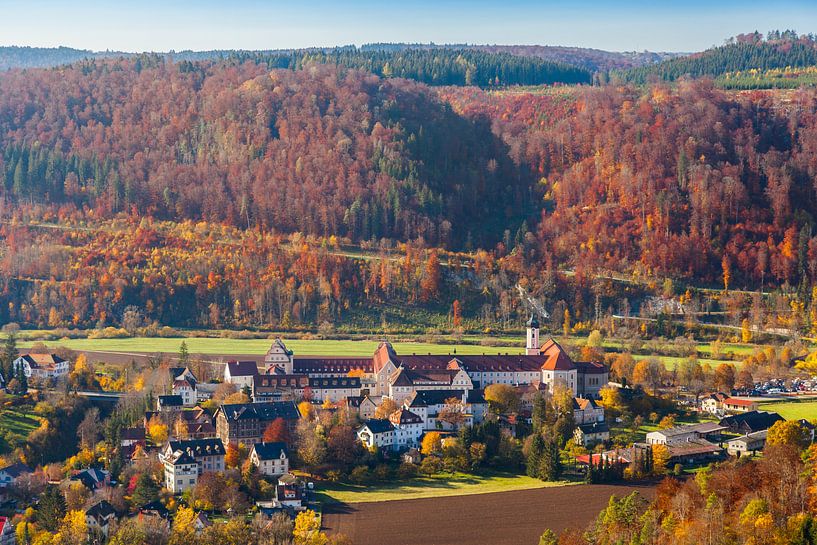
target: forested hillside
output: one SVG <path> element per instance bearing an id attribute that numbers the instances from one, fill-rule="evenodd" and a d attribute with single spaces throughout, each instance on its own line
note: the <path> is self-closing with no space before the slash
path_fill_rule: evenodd
<path id="1" fill-rule="evenodd" d="M 137 305 L 145 321 L 173 325 L 298 327 L 356 316 L 373 328 L 405 318 L 407 308 L 445 317 L 454 309 L 475 328 L 510 323 L 526 313 L 517 285 L 551 309 L 558 328 L 568 307 L 574 324 L 603 309 L 625 309 L 636 292 L 598 291 L 593 274 L 610 270 L 642 278 L 669 278 L 718 287 L 790 286 L 799 328 L 817 314 L 811 288 L 817 281 L 817 189 L 817 93 L 813 90 L 737 94 L 720 91 L 709 80 L 643 87 L 569 87 L 501 92 L 451 86 L 437 89 L 401 79 L 383 79 L 362 71 L 312 63 L 298 70 L 269 70 L 263 61 L 174 62 L 142 55 L 130 60 L 84 62 L 59 70 L 12 71 L 0 76 L 0 171 L 3 175 L 2 319 L 43 326 L 118 325 L 126 309 Z"/>
<path id="2" fill-rule="evenodd" d="M 668 60 L 658 64 L 640 67 L 616 74 L 616 77 L 624 81 L 642 84 L 652 80 L 674 81 L 683 76 L 700 77 L 704 76 L 717 77 L 730 73 L 753 70 L 763 71 L 791 67 L 799 68 L 817 65 L 817 40 L 814 35 L 799 36 L 793 31 L 771 32 L 765 39 L 760 33 L 743 34 L 731 39 L 725 45 L 685 57 Z"/>
<path id="3" fill-rule="evenodd" d="M 5 194 L 17 202 L 50 203 L 93 208 L 104 217 L 121 211 L 164 218 L 220 220 L 240 226 L 349 237 L 353 240 L 387 238 L 407 240 L 423 237 L 429 244 L 458 246 L 495 243 L 506 226 L 520 223 L 527 212 L 524 200 L 531 188 L 485 120 L 458 117 L 426 87 L 401 80 L 384 81 L 365 73 L 322 66 L 270 72 L 261 64 L 172 64 L 154 56 L 114 62 L 90 61 L 60 70 L 7 73 L 0 78 L 0 126 Z"/>

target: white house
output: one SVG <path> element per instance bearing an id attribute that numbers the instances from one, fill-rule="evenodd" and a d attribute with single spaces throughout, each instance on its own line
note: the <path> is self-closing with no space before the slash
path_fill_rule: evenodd
<path id="1" fill-rule="evenodd" d="M 220 472 L 225 470 L 225 457 L 226 451 L 221 439 L 217 438 L 202 438 L 204 439 L 174 440 L 169 441 L 163 452 L 164 456 L 169 459 L 175 451 L 184 451 L 194 459 L 198 465 L 198 475 L 207 472 Z"/>
<path id="2" fill-rule="evenodd" d="M 574 442 L 578 445 L 586 447 L 607 441 L 610 437 L 609 429 L 607 423 L 603 421 L 599 422 L 593 422 L 578 425 L 574 431 Z"/>
<path id="3" fill-rule="evenodd" d="M 574 422 L 578 425 L 597 423 L 605 422 L 604 409 L 596 404 L 594 400 L 587 398 L 573 398 L 573 410 Z"/>
<path id="4" fill-rule="evenodd" d="M 224 382 L 235 384 L 240 390 L 246 387 L 252 390 L 253 386 L 254 377 L 259 374 L 257 364 L 253 361 L 231 361 L 226 364 L 224 374 Z"/>
<path id="5" fill-rule="evenodd" d="M 40 379 L 57 378 L 68 374 L 69 370 L 69 361 L 55 354 L 22 354 L 13 363 L 14 372 L 18 372 L 21 366 L 27 379 L 35 378 Z"/>
<path id="6" fill-rule="evenodd" d="M 286 374 L 293 374 L 293 352 L 287 349 L 283 342 L 280 338 L 276 338 L 267 352 L 264 358 L 264 362 L 268 371 L 272 368 L 276 367 L 283 371 Z"/>
<path id="7" fill-rule="evenodd" d="M 289 472 L 289 461 L 287 447 L 285 443 L 281 442 L 264 442 L 254 444 L 250 453 L 250 460 L 259 470 L 261 474 L 268 476 L 279 476 Z"/>
<path id="8" fill-rule="evenodd" d="M 174 494 L 180 494 L 196 486 L 199 473 L 199 465 L 194 458 L 186 452 L 181 450 L 178 450 L 167 455 L 159 454 L 159 460 L 164 464 L 165 483 L 165 487 Z"/>
<path id="9" fill-rule="evenodd" d="M 767 438 L 768 430 L 762 430 L 729 440 L 727 444 L 727 451 L 729 455 L 740 457 L 740 456 L 751 455 L 758 451 L 763 450 Z"/>
<path id="10" fill-rule="evenodd" d="M 86 523 L 90 532 L 100 534 L 107 538 L 109 534 L 111 522 L 116 520 L 116 512 L 112 505 L 107 500 L 102 500 L 85 511 Z"/>
<path id="11" fill-rule="evenodd" d="M 709 395 L 702 399 L 701 406 L 702 411 L 715 415 L 720 415 L 723 411 L 723 402 L 730 396 L 721 392 L 717 392 Z"/>
<path id="12" fill-rule="evenodd" d="M 394 428 L 394 440 L 391 447 L 396 450 L 406 448 L 419 446 L 420 438 L 424 431 L 423 419 L 407 409 L 403 408 L 390 415 L 389 420 Z"/>
<path id="13" fill-rule="evenodd" d="M 198 400 L 197 387 L 197 380 L 194 374 L 187 368 L 170 368 L 170 375 L 172 394 L 180 396 L 184 406 L 189 407 L 196 405 Z"/>
<path id="14" fill-rule="evenodd" d="M 679 426 L 671 428 L 649 432 L 646 436 L 646 442 L 650 445 L 662 445 L 671 446 L 694 442 L 704 439 L 710 439 L 720 436 L 721 432 L 727 429 L 726 427 L 714 422 L 705 422 L 699 424 Z"/>
<path id="15" fill-rule="evenodd" d="M 390 448 L 394 443 L 395 428 L 389 420 L 383 419 L 370 419 L 363 424 L 357 431 L 358 439 L 368 448 Z"/>
<path id="16" fill-rule="evenodd" d="M 22 476 L 31 473 L 31 469 L 26 465 L 18 462 L 0 469 L 0 497 L 5 498 L 9 488 Z"/>

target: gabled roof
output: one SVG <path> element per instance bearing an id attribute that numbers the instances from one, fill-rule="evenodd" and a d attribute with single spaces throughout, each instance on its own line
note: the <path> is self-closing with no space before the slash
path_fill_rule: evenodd
<path id="1" fill-rule="evenodd" d="M 590 398 L 573 398 L 574 409 L 582 410 L 593 410 L 598 408 L 598 405 Z"/>
<path id="2" fill-rule="evenodd" d="M 69 479 L 72 481 L 78 481 L 88 488 L 94 488 L 98 485 L 105 482 L 109 473 L 106 471 L 94 468 L 90 468 L 76 474 Z"/>
<path id="3" fill-rule="evenodd" d="M 274 401 L 272 402 L 236 404 L 223 405 L 217 410 L 223 413 L 228 420 L 250 420 L 255 419 L 267 421 L 271 421 L 281 417 L 285 420 L 296 420 L 301 417 L 294 402 L 290 401 Z"/>
<path id="4" fill-rule="evenodd" d="M 367 428 L 374 434 L 381 433 L 389 432 L 394 430 L 394 427 L 390 421 L 385 419 L 368 419 L 363 425 L 360 429 Z"/>
<path id="5" fill-rule="evenodd" d="M 188 452 L 180 450 L 176 450 L 170 454 L 167 458 L 168 461 L 175 466 L 176 465 L 184 465 L 195 464 L 197 463 L 194 457 L 191 456 Z"/>
<path id="6" fill-rule="evenodd" d="M 231 377 L 246 376 L 254 376 L 259 374 L 258 367 L 255 361 L 231 361 L 227 363 L 228 371 Z"/>
<path id="7" fill-rule="evenodd" d="M 37 354 L 29 353 L 20 355 L 19 357 L 25 360 L 31 368 L 48 367 L 52 367 L 60 363 L 65 363 L 67 360 L 55 354 Z"/>
<path id="8" fill-rule="evenodd" d="M 541 368 L 550 371 L 567 371 L 575 369 L 576 367 L 571 359 L 560 345 L 555 340 L 551 339 L 543 345 L 540 352 L 546 358 Z"/>
<path id="9" fill-rule="evenodd" d="M 105 518 L 117 514 L 114 508 L 108 501 L 103 499 L 99 502 L 93 506 L 86 510 L 86 515 L 96 518 Z"/>
<path id="10" fill-rule="evenodd" d="M 578 425 L 577 427 L 584 435 L 609 432 L 609 428 L 607 422 L 593 422 L 595 423 L 590 423 Z"/>
<path id="11" fill-rule="evenodd" d="M 27 474 L 32 472 L 30 468 L 26 465 L 19 462 L 0 469 L 0 472 L 4 472 L 14 479 L 22 475 Z"/>
<path id="12" fill-rule="evenodd" d="M 288 458 L 288 451 L 286 443 L 282 442 L 263 442 L 253 444 L 253 449 L 260 461 L 269 460 L 280 459 L 282 453 Z"/>
<path id="13" fill-rule="evenodd" d="M 448 399 L 455 398 L 461 403 L 464 392 L 463 390 L 452 390 L 420 390 L 416 391 L 414 397 L 408 404 L 409 407 L 425 407 L 437 405 L 445 405 Z"/>
<path id="14" fill-rule="evenodd" d="M 203 439 L 179 440 L 173 440 L 169 441 L 168 445 L 171 451 L 181 450 L 195 457 L 224 455 L 226 451 L 221 438 L 205 438 Z"/>
<path id="15" fill-rule="evenodd" d="M 389 421 L 395 426 L 399 425 L 420 424 L 423 422 L 422 418 L 407 409 L 403 408 L 396 411 L 389 416 Z"/>
<path id="16" fill-rule="evenodd" d="M 120 438 L 121 440 L 138 441 L 144 441 L 146 437 L 145 428 L 143 427 L 135 427 L 131 428 L 123 428 L 121 431 Z"/>
<path id="17" fill-rule="evenodd" d="M 774 423 L 785 420 L 778 414 L 773 412 L 759 411 L 754 410 L 726 417 L 720 420 L 720 425 L 728 427 L 729 429 L 750 432 L 758 431 L 770 428 Z"/>
<path id="18" fill-rule="evenodd" d="M 157 397 L 158 401 L 158 405 L 161 407 L 179 407 L 183 406 L 183 398 L 179 395 L 161 395 Z"/>
<path id="19" fill-rule="evenodd" d="M 452 384 L 454 378 L 459 371 L 446 369 L 438 370 L 415 370 L 400 366 L 389 378 L 390 384 L 394 386 L 411 386 L 419 384 Z"/>
<path id="20" fill-rule="evenodd" d="M 725 404 L 742 407 L 751 407 L 757 404 L 757 402 L 752 400 L 732 397 L 729 397 L 722 402 Z"/>

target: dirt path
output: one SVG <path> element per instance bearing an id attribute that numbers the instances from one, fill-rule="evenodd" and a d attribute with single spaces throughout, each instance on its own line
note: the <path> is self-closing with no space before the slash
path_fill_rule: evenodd
<path id="1" fill-rule="evenodd" d="M 624 496 L 635 490 L 647 497 L 652 497 L 654 490 L 653 486 L 613 485 L 584 485 L 565 487 L 428 499 L 394 501 L 370 503 L 329 505 L 324 507 L 323 522 L 326 532 L 346 534 L 355 545 L 471 545 L 479 544 L 504 545 L 535 545 L 545 529 L 550 528 L 557 532 L 567 528 L 585 528 L 607 504 L 611 495 Z"/>

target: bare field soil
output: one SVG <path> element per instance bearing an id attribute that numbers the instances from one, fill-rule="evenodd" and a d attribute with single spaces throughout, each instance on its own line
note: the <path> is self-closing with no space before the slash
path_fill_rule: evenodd
<path id="1" fill-rule="evenodd" d="M 581 485 L 508 492 L 439 498 L 351 504 L 331 504 L 324 507 L 322 520 L 325 531 L 346 534 L 355 545 L 471 545 L 479 544 L 504 545 L 535 545 L 546 528 L 557 532 L 569 528 L 584 529 L 608 503 L 610 496 L 624 496 L 636 490 L 649 499 L 655 491 L 652 485 Z"/>

